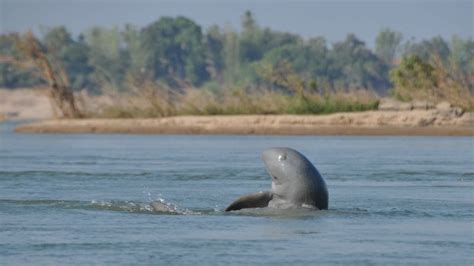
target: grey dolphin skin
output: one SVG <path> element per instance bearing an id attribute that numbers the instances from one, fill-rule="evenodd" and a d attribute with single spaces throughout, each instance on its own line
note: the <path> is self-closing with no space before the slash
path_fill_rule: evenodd
<path id="1" fill-rule="evenodd" d="M 328 209 L 328 191 L 324 180 L 314 166 L 304 155 L 293 149 L 289 148 L 272 148 L 264 151 L 262 157 L 269 175 L 272 177 L 272 187 L 271 191 L 254 193 L 242 196 L 228 206 L 224 211 L 232 211 L 247 208 L 261 208 L 266 207 L 282 209 L 293 208 L 301 208 Z"/>

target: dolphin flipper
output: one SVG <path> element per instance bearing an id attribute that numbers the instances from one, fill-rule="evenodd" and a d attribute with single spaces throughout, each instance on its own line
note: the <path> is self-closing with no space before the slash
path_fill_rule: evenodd
<path id="1" fill-rule="evenodd" d="M 245 195 L 244 195 L 240 197 L 228 206 L 225 210 L 226 212 L 230 211 L 243 209 L 246 208 L 260 208 L 267 207 L 269 203 L 273 196 L 272 192 L 266 191 L 268 192 L 258 192 Z"/>

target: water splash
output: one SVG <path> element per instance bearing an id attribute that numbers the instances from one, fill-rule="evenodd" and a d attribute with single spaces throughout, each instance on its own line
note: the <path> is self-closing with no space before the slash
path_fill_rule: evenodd
<path id="1" fill-rule="evenodd" d="M 187 214 L 202 214 L 199 212 L 193 211 L 185 208 L 181 208 L 174 204 L 167 202 L 163 199 L 162 198 L 158 198 L 158 199 L 152 202 L 149 205 L 152 211 L 159 213 L 180 214 L 186 215 Z"/>
<path id="2" fill-rule="evenodd" d="M 142 214 L 161 214 L 184 215 L 195 215 L 201 213 L 182 208 L 180 208 L 173 204 L 167 202 L 163 199 L 149 203 L 145 202 L 117 200 L 98 200 L 86 201 L 64 200 L 51 200 L 47 199 L 31 200 L 22 200 L 0 199 L 0 205 L 15 205 L 19 207 L 32 206 L 44 206 L 54 208 L 73 209 L 77 209 L 101 211 L 109 211 L 124 212 Z M 158 210 L 153 207 L 153 203 L 158 202 L 164 207 Z"/>
<path id="3" fill-rule="evenodd" d="M 74 209 L 96 211 L 101 211 L 122 212 L 136 214 L 169 215 L 223 215 L 278 218 L 307 218 L 330 217 L 352 218 L 357 217 L 391 217 L 395 218 L 418 217 L 426 218 L 441 217 L 450 218 L 454 216 L 461 218 L 473 218 L 472 212 L 456 212 L 456 213 L 438 210 L 436 211 L 428 211 L 424 209 L 414 208 L 391 207 L 383 208 L 370 209 L 354 208 L 333 208 L 328 210 L 318 211 L 301 208 L 287 210 L 268 208 L 242 209 L 242 210 L 230 212 L 225 212 L 217 207 L 206 209 L 192 209 L 184 208 L 166 201 L 162 197 L 150 202 L 131 201 L 121 200 L 98 200 L 86 201 L 64 200 L 54 200 L 46 199 L 28 200 L 0 199 L 0 206 L 12 206 L 16 208 L 28 207 L 29 206 L 66 209 Z"/>

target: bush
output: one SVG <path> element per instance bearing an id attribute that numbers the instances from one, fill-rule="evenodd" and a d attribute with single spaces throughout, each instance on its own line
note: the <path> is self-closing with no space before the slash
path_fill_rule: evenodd
<path id="1" fill-rule="evenodd" d="M 391 79 L 394 84 L 392 91 L 393 95 L 400 100 L 404 101 L 419 100 L 427 100 L 435 103 L 443 101 L 447 101 L 455 105 L 463 108 L 467 110 L 474 110 L 474 98 L 473 93 L 470 89 L 470 79 L 462 72 L 445 65 L 439 57 L 435 55 L 428 63 L 417 56 L 410 56 L 402 60 L 401 64 L 393 69 L 390 74 Z"/>

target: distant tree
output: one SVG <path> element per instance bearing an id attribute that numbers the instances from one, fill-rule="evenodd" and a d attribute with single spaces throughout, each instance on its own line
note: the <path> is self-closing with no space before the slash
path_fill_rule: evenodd
<path id="1" fill-rule="evenodd" d="M 197 86 L 210 77 L 206 69 L 205 53 L 205 49 L 201 27 L 191 20 L 181 16 L 176 18 L 164 17 L 143 29 L 142 35 L 143 47 L 148 53 L 147 67 L 153 70 L 153 74 L 156 79 L 166 79 L 171 85 L 180 86 L 180 82 L 187 82 L 193 85 Z"/>
<path id="2" fill-rule="evenodd" d="M 286 69 L 282 72 L 292 72 L 292 75 L 298 75 L 298 79 L 302 79 L 300 86 L 306 87 L 303 83 L 308 83 L 312 90 L 318 90 L 318 84 L 316 80 L 328 80 L 326 78 L 328 58 L 328 52 L 324 38 L 313 38 L 306 42 L 300 41 L 273 48 L 265 54 L 261 67 L 269 69 Z M 294 90 L 296 88 L 289 88 L 290 90 Z M 292 82 L 290 84 L 296 84 L 298 83 Z M 270 80 L 267 76 L 266 80 Z"/>
<path id="3" fill-rule="evenodd" d="M 383 93 L 389 87 L 388 76 L 388 66 L 382 61 L 366 47 L 364 42 L 360 41 L 355 35 L 349 34 L 344 42 L 335 43 L 331 52 L 330 53 L 330 58 L 331 62 L 328 70 L 328 74 L 335 87 L 344 88 L 359 88 L 372 89 L 378 92 Z"/>
<path id="4" fill-rule="evenodd" d="M 17 46 L 19 51 L 23 56 L 23 60 L 31 62 L 39 72 L 43 80 L 47 81 L 49 85 L 48 94 L 50 98 L 54 103 L 57 108 L 62 114 L 63 117 L 70 118 L 79 118 L 83 116 L 82 112 L 78 107 L 74 94 L 69 85 L 69 78 L 63 67 L 60 66 L 48 57 L 39 40 L 35 37 L 31 31 L 17 39 Z"/>
<path id="5" fill-rule="evenodd" d="M 403 100 L 412 100 L 413 98 L 428 97 L 432 97 L 433 91 L 437 87 L 434 67 L 417 56 L 410 56 L 403 59 L 400 65 L 393 69 L 390 74 L 391 79 L 394 85 L 393 92 L 396 97 Z"/>
<path id="6" fill-rule="evenodd" d="M 15 48 L 15 46 L 16 42 L 19 37 L 20 36 L 16 33 L 11 33 L 7 34 L 1 34 L 0 37 L 0 55 L 4 56 L 8 55 L 17 57 L 18 56 L 18 52 Z"/>
<path id="7" fill-rule="evenodd" d="M 207 61 L 206 59 L 209 74 L 210 74 L 212 79 L 216 79 L 217 80 L 222 81 L 222 76 L 221 74 L 224 69 L 225 64 L 224 59 L 224 50 L 225 36 L 217 25 L 212 25 L 207 31 L 205 41 L 207 52 Z"/>
<path id="8" fill-rule="evenodd" d="M 43 83 L 33 67 L 19 63 L 22 56 L 17 46 L 18 39 L 21 37 L 16 33 L 0 34 L 0 87 L 8 88 L 27 87 L 35 86 Z"/>
<path id="9" fill-rule="evenodd" d="M 466 75 L 471 76 L 474 80 L 474 42 L 472 39 L 468 39 L 464 40 L 457 36 L 453 36 L 451 40 L 450 47 L 451 52 L 449 56 L 449 60 L 452 68 L 456 68 L 453 70 L 461 72 Z M 470 87 L 474 87 L 472 83 Z"/>
<path id="10" fill-rule="evenodd" d="M 123 42 L 125 43 L 124 55 L 129 62 L 127 71 L 129 71 L 131 75 L 142 74 L 146 74 L 151 71 L 151 69 L 147 69 L 146 65 L 149 55 L 147 50 L 143 46 L 142 38 L 140 30 L 136 27 L 127 23 L 122 33 Z"/>
<path id="11" fill-rule="evenodd" d="M 312 38 L 308 40 L 307 47 L 307 51 L 305 57 L 307 57 L 309 62 L 308 69 L 310 73 L 313 78 L 323 79 L 326 77 L 328 69 L 329 61 L 328 55 L 329 51 L 325 39 L 321 37 L 315 37 L 317 38 Z"/>
<path id="12" fill-rule="evenodd" d="M 251 34 L 256 33 L 254 32 L 258 30 L 258 26 L 255 20 L 251 11 L 250 10 L 246 10 L 243 15 L 242 18 L 242 23 L 243 33 L 246 34 Z"/>
<path id="13" fill-rule="evenodd" d="M 224 82 L 229 85 L 234 85 L 238 83 L 242 79 L 240 73 L 241 68 L 240 49 L 239 35 L 228 25 L 224 28 L 224 44 L 223 48 L 224 62 L 224 72 L 223 74 Z"/>
<path id="14" fill-rule="evenodd" d="M 278 48 L 287 45 L 300 43 L 302 41 L 300 36 L 294 34 L 274 31 L 267 28 L 263 29 L 259 27 L 251 12 L 247 10 L 242 17 L 242 26 L 243 30 L 240 39 L 240 57 L 242 62 L 254 62 L 262 59 L 267 52 L 275 48 Z"/>
<path id="15" fill-rule="evenodd" d="M 215 90 L 223 88 L 243 88 L 247 90 L 264 86 L 294 91 L 310 90 L 320 92 L 338 89 L 372 89 L 384 95 L 393 84 L 401 88 L 402 77 L 423 76 L 409 71 L 410 67 L 421 69 L 424 63 L 434 67 L 438 83 L 443 83 L 444 96 L 449 94 L 448 89 L 463 91 L 467 88 L 474 92 L 474 43 L 472 39 L 465 39 L 455 36 L 449 41 L 436 37 L 421 41 L 409 40 L 403 46 L 401 33 L 388 29 L 381 30 L 376 39 L 375 49 L 371 50 L 353 34 L 349 34 L 346 39 L 329 46 L 323 37 L 303 38 L 299 35 L 286 32 L 281 32 L 259 26 L 255 17 L 249 10 L 241 16 L 241 31 L 237 31 L 228 25 L 211 27 L 204 33 L 199 25 L 186 17 L 163 17 L 143 28 L 127 24 L 123 29 L 94 27 L 82 33 L 76 39 L 64 26 L 54 27 L 46 30 L 38 46 L 49 60 L 67 72 L 70 87 L 74 89 L 87 89 L 97 91 L 106 86 L 122 90 L 128 89 L 128 81 L 163 81 L 172 89 L 191 86 L 211 88 Z M 31 86 L 45 83 L 35 68 L 13 63 L 22 56 L 16 49 L 15 41 L 20 34 L 2 34 L 0 38 L 0 86 L 9 88 Z M 397 66 L 399 54 L 403 61 L 403 66 Z M 393 74 L 390 80 L 389 69 L 398 69 Z M 456 99 L 466 98 L 463 92 Z M 283 82 L 288 76 L 291 82 Z M 405 83 L 413 87 L 421 85 Z M 270 77 L 261 73 L 272 73 Z M 279 76 L 279 82 L 274 81 Z"/>
<path id="16" fill-rule="evenodd" d="M 445 63 L 450 53 L 450 49 L 448 43 L 442 38 L 438 36 L 433 38 L 429 40 L 424 40 L 418 43 L 412 42 L 408 42 L 405 46 L 404 57 L 416 56 L 426 61 L 433 57 L 433 55 L 439 56 Z"/>
<path id="17" fill-rule="evenodd" d="M 290 92 L 303 97 L 305 90 L 305 85 L 300 75 L 295 72 L 292 66 L 287 60 L 282 60 L 275 64 L 264 63 L 260 65 L 259 71 L 259 75 L 265 80 L 271 84 Z"/>
<path id="18" fill-rule="evenodd" d="M 64 26 L 56 27 L 47 30 L 42 40 L 42 42 L 45 48 L 48 56 L 53 58 L 54 61 L 62 65 L 67 73 L 69 78 L 70 85 L 72 89 L 87 89 L 91 91 L 97 90 L 97 84 L 94 83 L 91 78 L 94 68 L 89 63 L 89 49 L 82 39 L 75 41 Z"/>
<path id="19" fill-rule="evenodd" d="M 387 64 L 392 64 L 399 50 L 402 38 L 404 38 L 400 32 L 396 32 L 389 29 L 384 29 L 377 35 L 376 40 L 375 53 Z"/>
<path id="20" fill-rule="evenodd" d="M 251 12 L 247 10 L 242 17 L 242 23 L 241 21 L 243 31 L 240 40 L 240 56 L 243 61 L 255 61 L 261 59 L 263 55 L 263 51 L 264 47 L 263 47 L 261 42 L 262 36 L 261 32 Z"/>
<path id="21" fill-rule="evenodd" d="M 263 47 L 262 49 L 265 53 L 275 48 L 278 48 L 282 46 L 289 45 L 303 44 L 303 39 L 298 35 L 290 33 L 274 31 L 266 27 L 262 32 L 259 45 Z"/>
<path id="22" fill-rule="evenodd" d="M 452 72 L 452 69 L 448 69 L 440 60 L 435 57 L 428 62 L 415 55 L 403 59 L 400 65 L 391 70 L 391 76 L 394 86 L 392 93 L 401 100 L 408 100 L 419 99 L 433 101 L 431 102 L 447 101 L 459 107 L 471 110 L 474 108 L 474 101 L 472 83 L 472 79 L 458 71 Z"/>
<path id="23" fill-rule="evenodd" d="M 84 40 L 89 49 L 89 63 L 94 69 L 94 74 L 93 79 L 102 86 L 106 86 L 107 85 L 115 89 L 123 89 L 123 82 L 128 65 L 128 58 L 126 57 L 126 53 L 123 48 L 124 46 L 121 34 L 117 28 L 112 28 L 94 27 L 85 32 L 84 36 Z"/>
<path id="24" fill-rule="evenodd" d="M 71 45 L 75 42 L 74 41 L 70 34 L 64 26 L 61 26 L 57 27 L 49 28 L 44 36 L 42 42 L 49 52 L 55 52 L 60 50 L 66 47 Z"/>

